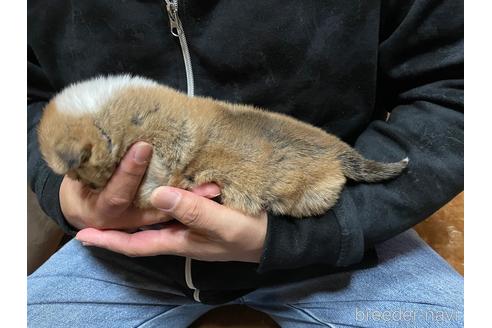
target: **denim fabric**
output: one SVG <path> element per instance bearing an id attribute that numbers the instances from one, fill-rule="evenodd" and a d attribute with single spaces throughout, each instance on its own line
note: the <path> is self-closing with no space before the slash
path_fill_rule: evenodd
<path id="1" fill-rule="evenodd" d="M 463 326 L 463 278 L 417 236 L 413 229 L 377 246 L 380 263 L 377 267 L 357 271 L 334 274 L 295 283 L 285 284 L 259 289 L 230 303 L 244 304 L 268 314 L 283 327 L 459 327 Z M 199 304 L 185 297 L 169 279 L 129 258 L 109 252 L 81 246 L 78 241 L 72 240 L 28 278 L 28 327 L 185 327 L 215 306 Z"/>

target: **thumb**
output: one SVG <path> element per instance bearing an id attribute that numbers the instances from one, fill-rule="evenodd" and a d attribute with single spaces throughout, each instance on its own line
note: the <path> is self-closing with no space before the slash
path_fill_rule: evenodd
<path id="1" fill-rule="evenodd" d="M 203 230 L 216 231 L 225 226 L 224 221 L 230 214 L 231 210 L 213 201 L 182 189 L 164 186 L 155 189 L 151 197 L 152 204 L 157 208 L 169 214 L 188 227 Z"/>

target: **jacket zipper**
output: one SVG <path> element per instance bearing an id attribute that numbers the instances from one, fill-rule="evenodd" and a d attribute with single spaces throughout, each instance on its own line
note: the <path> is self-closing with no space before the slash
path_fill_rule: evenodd
<path id="1" fill-rule="evenodd" d="M 185 67 L 187 83 L 187 93 L 190 97 L 194 96 L 194 81 L 192 68 L 190 55 L 189 50 L 187 44 L 186 37 L 180 20 L 178 14 L 178 0 L 165 0 L 166 9 L 168 14 L 170 26 L 170 31 L 173 36 L 178 37 L 180 44 Z"/>
<path id="2" fill-rule="evenodd" d="M 185 68 L 187 84 L 187 92 L 188 96 L 193 97 L 194 95 L 194 81 L 190 55 L 183 27 L 178 15 L 178 0 L 165 0 L 165 5 L 169 20 L 171 34 L 179 39 L 181 49 Z M 186 257 L 185 262 L 185 280 L 187 287 L 193 290 L 193 297 L 195 301 L 200 302 L 200 290 L 195 287 L 193 283 L 191 267 L 192 261 L 191 257 Z"/>

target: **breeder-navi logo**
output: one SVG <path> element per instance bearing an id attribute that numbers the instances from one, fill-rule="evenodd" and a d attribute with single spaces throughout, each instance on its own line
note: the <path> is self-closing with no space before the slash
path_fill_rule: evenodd
<path id="1" fill-rule="evenodd" d="M 459 320 L 460 312 L 455 310 L 448 309 L 444 310 L 437 310 L 433 309 L 431 310 L 417 309 L 407 310 L 403 309 L 389 310 L 376 310 L 368 308 L 364 309 L 355 308 L 355 315 L 356 321 L 362 322 L 363 321 L 386 322 L 416 322 L 421 321 L 438 323 L 439 322 L 451 322 Z"/>

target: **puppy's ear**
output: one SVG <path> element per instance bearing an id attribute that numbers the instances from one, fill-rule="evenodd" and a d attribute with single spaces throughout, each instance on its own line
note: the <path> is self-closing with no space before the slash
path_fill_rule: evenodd
<path id="1" fill-rule="evenodd" d="M 89 160 L 92 154 L 92 145 L 86 144 L 85 146 L 81 147 L 74 146 L 69 148 L 59 149 L 56 152 L 59 160 L 58 163 L 58 171 L 65 173 L 71 170 L 77 169 Z"/>

